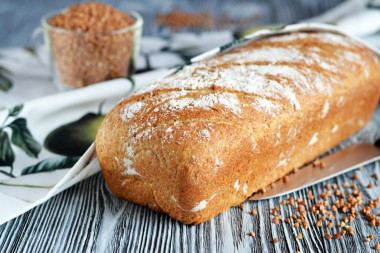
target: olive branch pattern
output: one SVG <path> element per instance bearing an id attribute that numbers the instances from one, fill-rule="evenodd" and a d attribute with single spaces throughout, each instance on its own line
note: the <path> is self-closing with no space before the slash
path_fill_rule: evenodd
<path id="1" fill-rule="evenodd" d="M 22 117 L 17 117 L 23 109 L 23 105 L 19 105 L 12 108 L 8 109 L 8 114 L 0 126 L 0 166 L 10 167 L 10 171 L 0 170 L 0 173 L 4 174 L 11 177 L 15 177 L 13 174 L 13 164 L 15 160 L 15 154 L 13 150 L 12 144 L 20 149 L 29 156 L 33 158 L 37 158 L 41 150 L 41 146 L 34 138 L 29 130 L 27 126 L 27 120 Z M 11 138 L 6 130 L 6 128 L 11 131 Z M 7 124 L 10 118 L 14 118 L 13 121 Z"/>
<path id="2" fill-rule="evenodd" d="M 12 81 L 10 80 L 9 75 L 12 73 L 9 70 L 4 67 L 0 65 L 0 91 L 4 91 L 5 92 L 11 89 L 12 85 Z"/>
<path id="3" fill-rule="evenodd" d="M 37 158 L 42 148 L 40 144 L 35 140 L 27 126 L 27 120 L 22 117 L 17 117 L 23 109 L 23 105 L 18 105 L 8 110 L 8 114 L 0 126 L 0 167 L 9 167 L 9 170 L 0 169 L 0 173 L 12 178 L 16 177 L 13 173 L 13 164 L 16 158 L 12 146 L 15 146 L 19 148 L 30 157 Z M 78 161 L 80 157 L 74 156 L 66 156 L 64 157 L 56 157 L 43 160 L 33 165 L 27 167 L 22 170 L 21 175 L 24 175 L 42 172 L 53 171 L 59 169 L 70 168 Z M 13 121 L 7 124 L 7 123 L 13 117 Z M 10 138 L 8 132 L 12 133 Z M 4 131 L 7 129 L 11 131 Z"/>

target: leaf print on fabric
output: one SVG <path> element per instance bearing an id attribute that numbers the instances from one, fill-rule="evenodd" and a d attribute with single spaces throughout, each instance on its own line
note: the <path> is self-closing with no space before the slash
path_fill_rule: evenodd
<path id="1" fill-rule="evenodd" d="M 6 76 L 10 74 L 10 73 L 11 72 L 2 66 L 0 66 L 0 91 L 4 91 L 5 92 L 11 89 L 12 85 L 12 81 Z"/>
<path id="2" fill-rule="evenodd" d="M 23 104 L 21 104 L 9 109 L 8 112 L 8 116 L 14 117 L 18 116 L 23 108 Z"/>
<path id="3" fill-rule="evenodd" d="M 88 113 L 76 120 L 63 125 L 53 130 L 45 139 L 44 143 L 44 147 L 49 151 L 53 153 L 65 156 L 82 156 L 95 140 L 98 129 L 105 116 L 100 114 Z"/>
<path id="4" fill-rule="evenodd" d="M 0 133 L 0 166 L 8 166 L 12 167 L 13 163 L 15 159 L 15 155 L 12 149 L 10 141 L 7 133 L 3 131 L 1 132 Z"/>
<path id="5" fill-rule="evenodd" d="M 73 167 L 80 157 L 58 157 L 56 158 L 52 158 L 44 160 L 34 165 L 27 167 L 23 169 L 21 175 L 25 175 L 30 174 L 44 172 L 53 171 L 59 169 L 64 169 Z"/>
<path id="6" fill-rule="evenodd" d="M 12 143 L 22 149 L 28 156 L 32 157 L 37 158 L 41 150 L 41 146 L 33 137 L 27 126 L 27 122 L 25 118 L 18 118 L 8 125 L 6 126 L 11 128 L 12 130 Z"/>

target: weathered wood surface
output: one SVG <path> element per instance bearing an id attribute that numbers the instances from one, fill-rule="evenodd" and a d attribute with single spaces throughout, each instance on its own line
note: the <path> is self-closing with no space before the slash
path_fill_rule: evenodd
<path id="1" fill-rule="evenodd" d="M 286 218 L 291 216 L 295 208 L 288 205 L 283 206 L 278 203 L 284 198 L 278 198 L 262 201 L 245 201 L 243 210 L 237 207 L 232 208 L 227 212 L 199 226 L 190 226 L 184 225 L 164 215 L 114 197 L 107 187 L 101 173 L 99 173 L 56 196 L 44 204 L 5 224 L 0 227 L 0 252 L 294 252 L 298 250 L 302 252 L 374 252 L 373 245 L 380 242 L 380 227 L 370 227 L 368 222 L 362 215 L 351 224 L 357 235 L 341 237 L 338 241 L 334 239 L 324 240 L 324 233 L 334 234 L 341 230 L 338 225 L 338 221 L 347 215 L 337 212 L 333 228 L 314 226 L 317 218 L 314 214 L 308 212 L 307 217 L 310 223 L 310 229 L 296 228 L 282 221 L 278 226 L 272 223 L 271 209 L 276 205 L 280 208 L 280 213 Z M 364 170 L 351 172 L 290 195 L 296 198 L 307 199 L 306 194 L 310 189 L 316 197 L 324 190 L 323 185 L 336 183 L 345 194 L 351 189 L 340 187 L 343 182 L 353 183 L 352 177 L 355 173 L 360 177 L 356 182 L 366 202 L 380 196 L 380 180 L 370 176 L 374 173 L 380 174 L 380 163 L 376 162 L 366 166 Z M 340 145 L 346 146 L 353 142 L 372 142 L 380 137 L 380 108 L 378 108 L 372 121 L 362 131 Z M 376 239 L 368 243 L 363 241 L 371 232 Z M 314 200 L 307 200 L 307 209 L 320 198 Z M 258 209 L 258 215 L 253 216 L 249 213 L 254 208 Z M 254 238 L 248 235 L 251 230 L 257 234 Z M 298 233 L 304 235 L 302 240 L 295 238 Z M 375 186 L 371 190 L 366 187 L 370 182 Z M 334 196 L 328 199 L 330 203 L 337 198 Z M 380 213 L 380 207 L 373 212 L 376 214 Z M 278 239 L 279 243 L 273 244 L 274 238 Z M 0 203 L 0 207 L 6 203 Z"/>

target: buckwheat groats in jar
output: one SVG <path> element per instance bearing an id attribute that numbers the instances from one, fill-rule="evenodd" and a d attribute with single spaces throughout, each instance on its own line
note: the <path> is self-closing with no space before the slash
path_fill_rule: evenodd
<path id="1" fill-rule="evenodd" d="M 133 47 L 134 35 L 134 30 L 129 28 L 136 22 L 129 15 L 114 8 L 106 4 L 93 2 L 87 2 L 82 4 L 74 5 L 62 13 L 57 15 L 50 19 L 49 25 L 54 28 L 49 30 L 49 34 L 51 42 L 51 46 L 58 72 L 60 81 L 66 86 L 70 88 L 77 88 L 86 86 L 95 83 L 116 78 L 126 77 L 128 70 Z"/>

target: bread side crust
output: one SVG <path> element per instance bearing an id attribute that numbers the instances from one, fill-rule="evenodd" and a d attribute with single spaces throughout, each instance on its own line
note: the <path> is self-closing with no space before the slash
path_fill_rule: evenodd
<path id="1" fill-rule="evenodd" d="M 213 87 L 189 90 L 185 92 L 177 91 L 176 102 L 183 97 L 198 99 L 205 96 L 227 92 L 237 97 L 240 103 L 241 112 L 237 113 L 214 104 L 211 110 L 193 107 L 167 113 L 160 111 L 165 103 L 163 97 L 177 89 L 170 89 L 160 86 L 152 91 L 134 95 L 123 100 L 107 115 L 98 132 L 96 143 L 97 153 L 105 179 L 110 189 L 115 195 L 141 205 L 145 205 L 154 210 L 166 213 L 175 219 L 187 224 L 198 224 L 208 220 L 245 200 L 248 196 L 323 153 L 360 129 L 370 118 L 378 102 L 380 77 L 379 65 L 374 56 L 368 49 L 353 44 L 353 48 L 343 48 L 360 53 L 366 64 L 366 72 L 349 59 L 336 73 L 324 72 L 325 81 L 333 77 L 336 83 L 330 94 L 317 93 L 306 96 L 297 93 L 302 108 L 297 110 L 294 106 L 280 99 L 272 102 L 281 106 L 281 113 L 273 116 L 260 112 L 249 106 L 257 96 L 220 87 Z M 127 121 L 120 116 L 127 106 L 142 100 L 147 106 Z M 243 52 L 249 48 L 261 48 L 267 46 L 285 47 L 290 43 L 285 41 L 270 42 L 264 40 L 243 46 L 237 50 Z M 342 47 L 341 45 L 320 44 L 316 43 L 313 47 L 320 47 L 322 56 L 328 58 L 331 52 Z M 292 43 L 307 43 L 303 39 Z M 316 66 L 312 71 L 323 71 Z M 214 68 L 223 68 L 224 62 Z M 267 75 L 268 80 L 278 77 Z M 263 61 L 257 64 L 268 64 Z"/>

